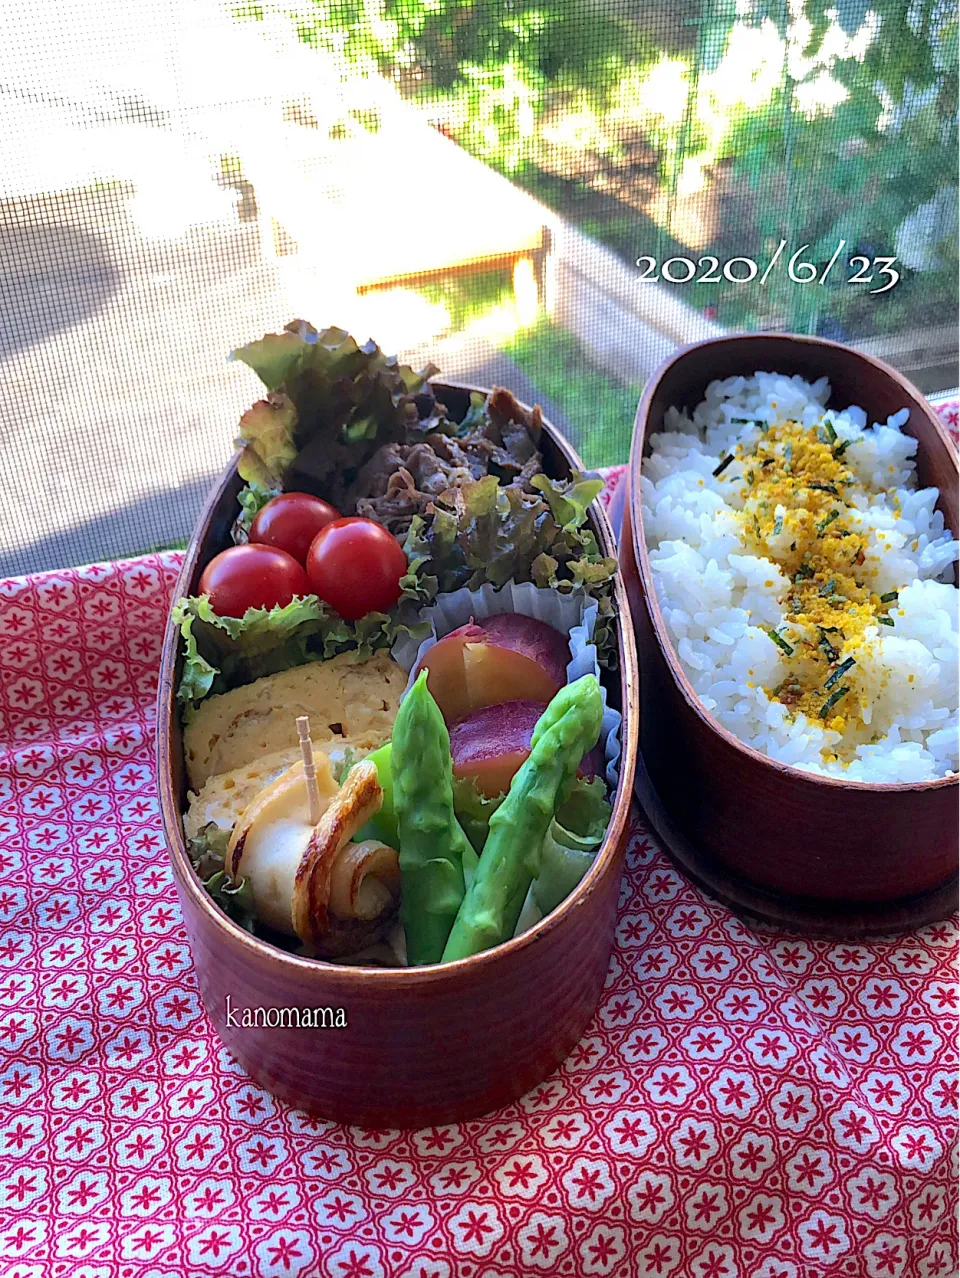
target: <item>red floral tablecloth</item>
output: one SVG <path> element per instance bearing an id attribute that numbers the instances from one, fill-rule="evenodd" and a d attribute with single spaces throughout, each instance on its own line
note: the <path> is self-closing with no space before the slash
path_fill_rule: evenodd
<path id="1" fill-rule="evenodd" d="M 638 819 L 630 841 L 615 946 L 602 1004 L 582 1042 L 553 1077 L 507 1109 L 464 1125 L 407 1133 L 348 1129 L 290 1110 L 250 1083 L 215 1038 L 203 1014 L 162 838 L 153 770 L 153 709 L 161 635 L 180 556 L 169 554 L 0 582 L 0 1262 L 0 1278 L 173 1278 L 204 1273 L 243 1278 L 509 1278 L 523 1274 L 657 1278 L 947 1278 L 957 1272 L 954 1241 L 957 1086 L 956 926 L 951 921 L 864 946 L 757 933 L 684 881 Z"/>

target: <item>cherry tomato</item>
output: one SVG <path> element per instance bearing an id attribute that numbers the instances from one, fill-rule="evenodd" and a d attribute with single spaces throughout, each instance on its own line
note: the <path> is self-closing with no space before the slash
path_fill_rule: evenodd
<path id="1" fill-rule="evenodd" d="M 308 551 L 315 536 L 326 525 L 341 517 L 335 508 L 318 498 L 305 493 L 290 492 L 280 494 L 269 501 L 256 515 L 251 525 L 249 539 L 250 543 L 266 544 L 284 550 L 301 564 L 305 564 Z"/>
<path id="2" fill-rule="evenodd" d="M 209 595 L 212 607 L 221 616 L 242 617 L 248 608 L 268 608 L 289 603 L 294 596 L 304 596 L 312 593 L 310 582 L 303 567 L 285 551 L 268 546 L 250 543 L 231 547 L 216 555 L 204 569 L 199 585 L 199 593 Z"/>
<path id="3" fill-rule="evenodd" d="M 374 521 L 359 517 L 346 517 L 329 524 L 317 534 L 307 555 L 306 569 L 313 591 L 347 620 L 356 620 L 372 611 L 387 611 L 401 596 L 400 580 L 407 570 L 407 561 L 402 547 L 388 530 Z"/>

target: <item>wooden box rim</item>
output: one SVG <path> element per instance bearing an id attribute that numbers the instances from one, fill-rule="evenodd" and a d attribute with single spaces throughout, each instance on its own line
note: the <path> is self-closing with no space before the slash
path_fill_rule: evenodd
<path id="1" fill-rule="evenodd" d="M 508 955 L 517 956 L 540 941 L 586 903 L 610 862 L 618 856 L 630 819 L 638 738 L 637 663 L 634 633 L 619 565 L 614 578 L 613 598 L 619 650 L 622 717 L 620 771 L 607 832 L 587 874 L 560 905 L 524 933 L 479 954 L 455 961 L 407 968 L 385 968 L 372 965 L 339 964 L 295 955 L 247 932 L 220 910 L 205 892 L 187 855 L 178 797 L 174 792 L 171 761 L 176 735 L 181 732 L 175 695 L 179 661 L 179 633 L 168 614 L 164 634 L 157 697 L 157 775 L 163 825 L 170 859 L 182 890 L 236 940 L 264 960 L 293 965 L 299 972 L 317 974 L 332 968 L 340 980 L 358 986 L 374 979 L 387 986 L 401 981 L 406 988 L 425 987 L 467 971 L 472 973 Z M 235 475 L 240 449 L 231 458 L 205 503 L 191 537 L 174 589 L 174 600 L 187 590 L 197 567 L 204 533 L 218 504 Z M 590 517 L 602 554 L 617 559 L 617 545 L 604 511 L 596 499 L 590 506 Z M 572 469 L 584 471 L 583 463 L 565 437 L 545 418 L 542 429 Z M 490 389 L 449 380 L 431 379 L 430 385 L 441 395 L 444 389 L 487 395 Z"/>
<path id="2" fill-rule="evenodd" d="M 924 415 L 948 452 L 960 483 L 960 457 L 941 420 L 923 396 L 896 370 L 881 360 L 842 343 L 810 336 L 790 334 L 757 333 L 707 339 L 683 346 L 660 366 L 644 387 L 636 412 L 628 474 L 628 503 L 634 556 L 652 625 L 660 649 L 686 704 L 708 728 L 753 764 L 762 765 L 794 783 L 806 783 L 815 788 L 824 786 L 868 793 L 924 792 L 958 785 L 957 774 L 920 782 L 888 783 L 858 781 L 809 773 L 770 757 L 744 742 L 712 716 L 702 704 L 683 669 L 663 618 L 648 555 L 639 490 L 640 468 L 646 445 L 649 408 L 659 385 L 669 371 L 695 350 L 742 344 L 746 350 L 753 341 L 777 338 L 791 343 L 842 350 L 893 379 L 903 392 L 906 406 L 911 405 Z"/>

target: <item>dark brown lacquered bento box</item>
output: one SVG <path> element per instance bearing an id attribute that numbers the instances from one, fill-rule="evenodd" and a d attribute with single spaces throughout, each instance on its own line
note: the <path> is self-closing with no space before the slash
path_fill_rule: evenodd
<path id="1" fill-rule="evenodd" d="M 186 791 L 180 722 L 175 697 L 179 673 L 178 631 L 167 625 L 158 696 L 157 761 L 164 828 L 204 1005 L 222 1040 L 253 1079 L 289 1103 L 335 1120 L 366 1127 L 416 1127 L 464 1120 L 514 1100 L 553 1071 L 579 1039 L 600 997 L 612 944 L 619 885 L 628 830 L 637 738 L 635 647 L 623 587 L 616 582 L 619 670 L 607 683 L 608 697 L 623 713 L 620 778 L 607 835 L 587 876 L 560 906 L 527 933 L 485 953 L 453 963 L 403 970 L 342 966 L 297 957 L 253 937 L 226 917 L 204 892 L 188 858 L 181 823 Z M 177 594 L 194 594 L 204 564 L 228 544 L 241 482 L 233 460 L 206 505 L 188 549 Z M 237 1008 L 326 1009 L 343 1009 L 346 1028 L 236 1026 Z M 583 465 L 557 431 L 544 421 L 542 443 L 546 470 L 557 478 Z M 433 384 L 454 417 L 463 416 L 472 387 Z M 594 502 L 590 518 L 604 554 L 615 555 L 615 543 L 604 514 Z"/>
<path id="2" fill-rule="evenodd" d="M 637 792 L 659 834 L 685 868 L 709 890 L 754 915 L 824 933 L 852 935 L 882 931 L 942 917 L 956 904 L 958 786 L 956 776 L 916 784 L 878 785 L 811 775 L 771 760 L 724 730 L 699 702 L 678 660 L 658 603 L 645 542 L 639 487 L 640 464 L 670 405 L 694 408 L 712 380 L 767 370 L 800 375 L 810 382 L 826 374 L 832 386 L 831 405 L 861 404 L 874 422 L 907 407 L 911 413 L 904 430 L 917 438 L 919 483 L 940 488 L 939 507 L 949 528 L 957 535 L 957 454 L 936 414 L 911 383 L 883 363 L 843 345 L 814 338 L 758 334 L 711 340 L 687 348 L 666 362 L 649 381 L 637 413 L 620 553 L 621 568 L 635 622 L 642 679 Z"/>

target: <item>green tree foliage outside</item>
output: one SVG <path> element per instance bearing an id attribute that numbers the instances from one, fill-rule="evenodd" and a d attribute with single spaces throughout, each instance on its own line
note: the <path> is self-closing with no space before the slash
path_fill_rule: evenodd
<path id="1" fill-rule="evenodd" d="M 632 263 L 639 254 L 768 257 L 782 237 L 822 268 L 842 238 L 846 252 L 901 256 L 902 282 L 878 299 L 839 270 L 825 288 L 804 289 L 778 273 L 764 289 L 697 284 L 695 299 L 730 327 L 779 327 L 851 338 L 952 321 L 957 297 L 956 217 L 957 19 L 955 6 L 936 0 L 808 0 L 801 9 L 786 0 L 682 0 L 670 5 L 640 0 L 306 0 L 294 13 L 301 39 L 335 53 L 347 68 L 376 69 L 396 80 L 404 95 L 430 105 L 435 122 L 471 152 L 509 175 Z M 707 245 L 686 230 L 684 207 L 697 204 L 696 182 L 716 211 Z M 749 62 L 764 40 L 775 58 Z"/>
<path id="2" fill-rule="evenodd" d="M 534 327 L 520 332 L 503 343 L 503 350 L 530 378 L 543 396 L 557 405 L 578 432 L 574 443 L 587 468 L 627 462 L 635 415 L 642 387 L 622 385 L 591 365 L 574 338 L 546 320 L 542 320 Z"/>

